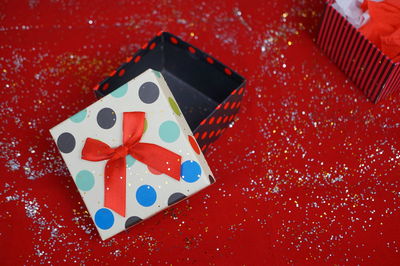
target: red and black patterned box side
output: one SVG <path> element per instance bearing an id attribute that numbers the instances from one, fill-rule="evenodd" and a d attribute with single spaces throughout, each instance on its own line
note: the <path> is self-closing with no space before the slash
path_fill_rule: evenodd
<path id="1" fill-rule="evenodd" d="M 162 39 L 162 31 L 159 34 L 147 43 L 142 46 L 138 51 L 131 56 L 127 57 L 123 63 L 119 67 L 113 71 L 105 78 L 93 88 L 97 98 L 101 98 L 110 93 L 114 90 L 118 88 L 140 74 L 145 71 L 135 71 L 134 65 L 138 63 L 144 57 L 151 52 L 157 48 L 158 48 L 161 43 Z"/>
<path id="2" fill-rule="evenodd" d="M 194 135 L 199 145 L 203 151 L 207 149 L 207 147 L 221 136 L 229 125 L 235 118 L 239 111 L 244 91 L 244 86 L 234 90 L 228 98 L 223 102 L 217 106 L 214 112 L 201 122 L 198 128 L 194 131 Z"/>
<path id="3" fill-rule="evenodd" d="M 317 40 L 317 43 L 331 60 L 363 91 L 365 95 L 375 103 L 399 89 L 398 76 L 393 73 L 398 68 L 398 64 L 395 63 L 370 41 L 366 38 L 337 11 L 332 5 L 335 1 L 328 0 L 326 6 Z"/>

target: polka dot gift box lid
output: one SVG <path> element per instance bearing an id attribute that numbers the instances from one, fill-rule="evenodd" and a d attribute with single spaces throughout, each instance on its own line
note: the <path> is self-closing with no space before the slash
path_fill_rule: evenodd
<path id="1" fill-rule="evenodd" d="M 214 177 L 192 133 L 164 79 L 159 72 L 149 69 L 111 93 L 53 128 L 50 131 L 95 224 L 102 239 L 104 240 L 130 227 L 213 183 Z"/>

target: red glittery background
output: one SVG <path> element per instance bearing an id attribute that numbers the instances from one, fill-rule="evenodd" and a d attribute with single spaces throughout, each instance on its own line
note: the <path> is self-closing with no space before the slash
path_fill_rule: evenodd
<path id="1" fill-rule="evenodd" d="M 39 0 L 19 1 L 3 0 L 0 6 L 1 141 L 0 146 L 0 258 L 1 264 L 64 263 L 92 264 L 98 262 L 111 264 L 128 262 L 162 264 L 197 263 L 224 264 L 289 263 L 386 264 L 399 262 L 400 220 L 400 185 L 399 181 L 400 143 L 400 96 L 394 96 L 376 105 L 370 103 L 320 51 L 314 43 L 324 6 L 321 0 L 219 1 L 174 1 L 170 0 L 122 1 L 49 1 Z M 248 82 L 240 113 L 233 125 L 208 151 L 206 155 L 215 175 L 219 178 L 217 183 L 176 206 L 105 242 L 101 241 L 47 130 L 96 100 L 91 88 L 161 30 L 167 30 L 211 54 L 246 77 Z"/>

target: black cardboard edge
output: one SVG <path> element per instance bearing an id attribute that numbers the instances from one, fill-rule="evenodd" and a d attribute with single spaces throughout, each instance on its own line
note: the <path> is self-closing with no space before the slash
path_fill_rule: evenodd
<path id="1" fill-rule="evenodd" d="M 178 46 L 184 50 L 186 48 L 191 47 L 197 51 L 196 56 L 203 60 L 207 60 L 207 58 L 211 58 L 214 61 L 213 66 L 215 67 L 225 74 L 225 69 L 229 69 L 231 72 L 231 78 L 235 79 L 242 84 L 238 87 L 244 86 L 246 79 L 231 68 L 227 66 L 220 61 L 197 47 L 186 42 L 179 37 L 171 33 L 163 31 L 158 34 L 150 40 L 147 44 L 146 48 L 141 48 L 131 56 L 129 57 L 130 61 L 121 64 L 117 67 L 113 73 L 118 73 L 122 69 L 128 64 L 134 63 L 133 60 L 139 56 L 143 57 L 152 50 L 147 49 L 150 44 L 154 42 L 158 44 L 163 43 L 167 41 L 166 37 L 172 37 L 178 39 Z M 107 83 L 111 80 L 114 79 L 116 74 L 112 75 L 114 76 L 109 76 L 104 79 L 94 88 L 95 94 L 98 99 L 103 97 L 108 94 L 102 91 L 102 86 Z M 233 90 L 237 88 L 232 88 Z M 163 49 L 163 46 L 160 48 Z M 161 59 L 164 60 L 164 58 Z"/>

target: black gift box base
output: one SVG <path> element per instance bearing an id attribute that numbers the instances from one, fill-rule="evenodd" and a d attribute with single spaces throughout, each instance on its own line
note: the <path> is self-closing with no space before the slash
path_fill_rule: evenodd
<path id="1" fill-rule="evenodd" d="M 206 149 L 207 145 L 215 141 L 234 118 L 239 109 L 240 103 L 244 89 L 245 79 L 241 76 L 215 59 L 193 46 L 183 41 L 176 36 L 166 32 L 161 32 L 140 50 L 131 57 L 107 78 L 95 88 L 96 97 L 100 98 L 110 93 L 146 70 L 150 68 L 162 73 L 202 150 Z"/>

